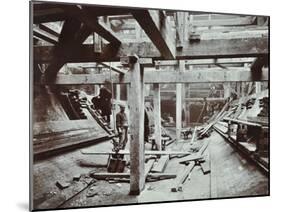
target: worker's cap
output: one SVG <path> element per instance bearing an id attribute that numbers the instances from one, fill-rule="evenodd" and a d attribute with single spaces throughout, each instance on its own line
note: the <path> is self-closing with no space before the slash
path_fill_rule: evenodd
<path id="1" fill-rule="evenodd" d="M 119 104 L 120 108 L 125 108 L 125 105 L 121 104 L 120 105 Z"/>

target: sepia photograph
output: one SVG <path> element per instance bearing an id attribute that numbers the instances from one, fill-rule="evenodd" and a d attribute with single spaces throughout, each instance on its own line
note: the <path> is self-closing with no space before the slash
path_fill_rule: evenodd
<path id="1" fill-rule="evenodd" d="M 220 13 L 207 11 L 194 11 L 107 5 L 29 1 L 30 21 L 30 122 L 30 210 L 49 210 L 175 202 L 248 197 L 269 196 L 270 170 L 270 112 L 269 41 L 270 17 L 262 15 Z"/>

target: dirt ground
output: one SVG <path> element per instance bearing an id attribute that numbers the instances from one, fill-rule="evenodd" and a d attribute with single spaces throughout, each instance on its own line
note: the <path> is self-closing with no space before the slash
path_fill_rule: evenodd
<path id="1" fill-rule="evenodd" d="M 106 168 L 108 157 L 107 155 L 85 155 L 81 154 L 81 150 L 77 150 L 70 152 L 41 161 L 37 161 L 34 165 L 34 205 L 35 209 L 51 208 L 64 208 L 111 205 L 118 205 L 134 203 L 155 202 L 217 198 L 222 197 L 236 197 L 241 196 L 264 195 L 268 195 L 268 178 L 259 171 L 254 165 L 249 163 L 243 158 L 217 133 L 213 132 L 211 136 L 200 142 L 204 142 L 209 140 L 209 145 L 206 151 L 209 152 L 211 164 L 211 173 L 204 175 L 199 165 L 195 166 L 191 174 L 185 182 L 183 186 L 183 191 L 173 192 L 171 191 L 176 179 L 171 179 L 152 182 L 147 182 L 144 189 L 140 195 L 136 196 L 129 195 L 129 183 L 112 183 L 102 180 L 93 180 L 87 176 L 89 172 L 106 172 Z M 169 160 L 165 172 L 180 175 L 185 169 L 185 165 L 178 163 L 181 158 L 174 158 Z M 188 147 L 190 139 L 177 141 L 166 148 L 167 150 L 182 151 Z M 87 150 L 100 151 L 108 151 L 112 149 L 112 145 L 109 140 L 108 142 L 97 144 L 87 148 Z M 69 187 L 61 190 L 56 186 L 56 181 L 70 183 Z M 73 176 L 82 175 L 79 181 L 73 181 Z M 146 144 L 146 149 L 151 149 L 150 144 Z M 129 172 L 128 167 L 125 171 Z"/>

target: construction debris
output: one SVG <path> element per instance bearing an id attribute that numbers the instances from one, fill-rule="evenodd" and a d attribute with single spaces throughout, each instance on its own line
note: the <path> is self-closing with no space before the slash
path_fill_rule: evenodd
<path id="1" fill-rule="evenodd" d="M 169 160 L 169 156 L 165 155 L 166 156 L 161 156 L 159 160 L 157 162 L 155 166 L 154 165 L 151 171 L 152 172 L 156 172 L 158 173 L 163 172 Z"/>
<path id="2" fill-rule="evenodd" d="M 193 161 L 188 164 L 190 165 L 187 165 L 183 173 L 179 176 L 178 176 L 174 185 L 171 189 L 172 192 L 182 191 L 184 189 L 182 188 L 184 183 L 192 171 L 195 165 L 195 162 Z"/>
<path id="3" fill-rule="evenodd" d="M 56 184 L 57 187 L 62 190 L 69 187 L 71 184 L 68 182 L 61 181 L 57 181 Z"/>

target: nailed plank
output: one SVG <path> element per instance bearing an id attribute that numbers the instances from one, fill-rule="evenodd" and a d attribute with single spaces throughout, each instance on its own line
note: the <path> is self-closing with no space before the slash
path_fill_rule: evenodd
<path id="1" fill-rule="evenodd" d="M 163 172 L 169 160 L 169 156 L 167 155 L 163 156 L 161 156 L 159 160 L 158 160 L 156 165 L 152 168 L 151 172 Z"/>
<path id="2" fill-rule="evenodd" d="M 171 59 L 175 58 L 175 42 L 172 40 L 171 31 L 172 28 L 163 11 L 157 10 L 136 10 L 132 12 L 132 13 L 134 17 L 145 32 L 152 42 L 156 47 L 164 58 L 167 59 Z"/>

